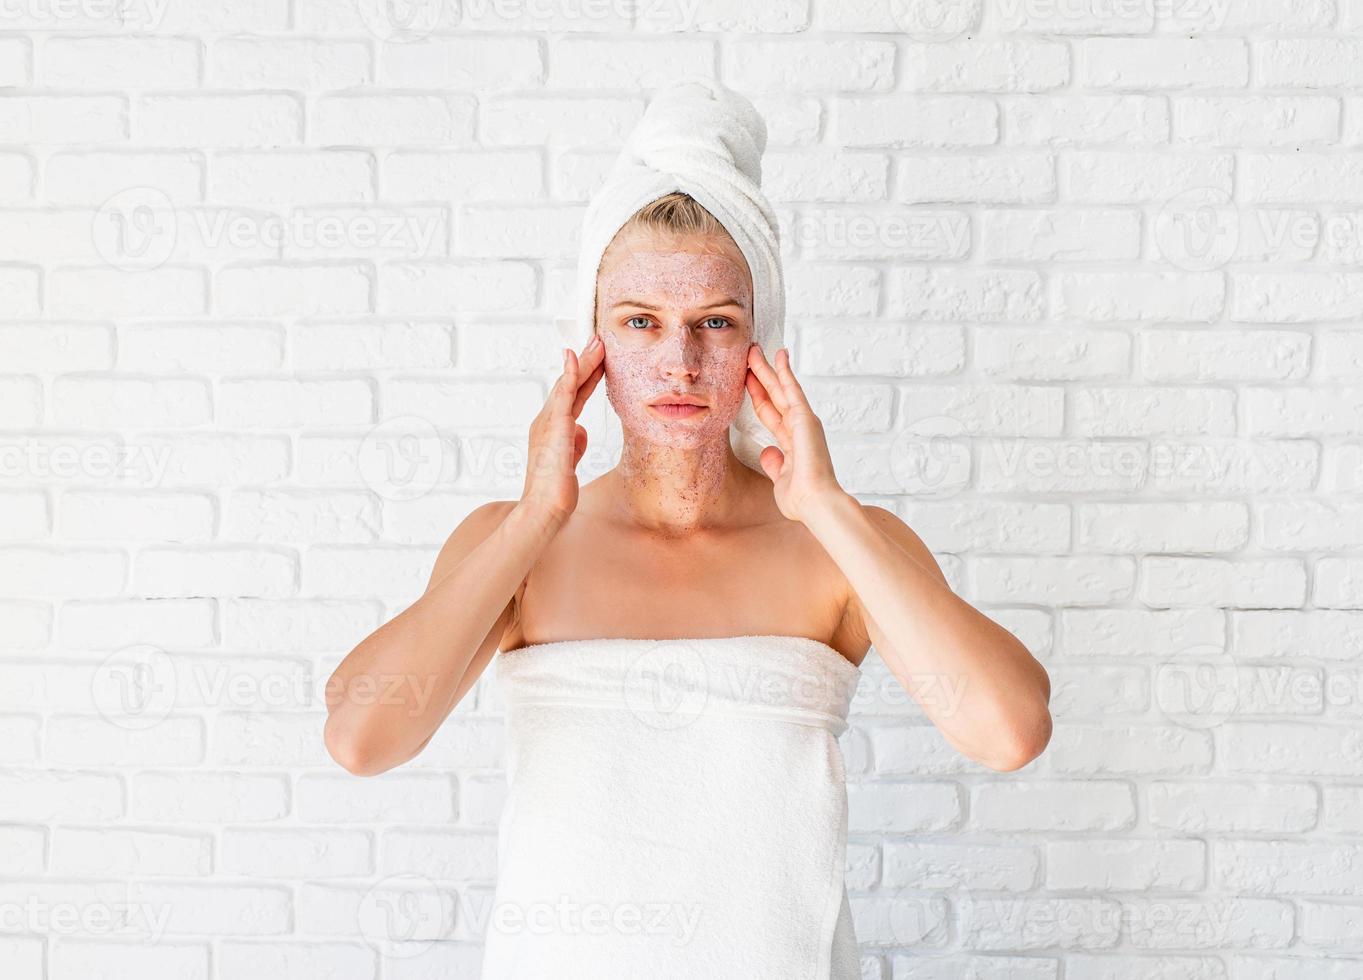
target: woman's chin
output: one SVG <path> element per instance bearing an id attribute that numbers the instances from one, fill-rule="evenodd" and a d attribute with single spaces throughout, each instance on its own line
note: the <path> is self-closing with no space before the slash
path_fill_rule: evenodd
<path id="1" fill-rule="evenodd" d="M 644 426 L 629 427 L 624 430 L 625 439 L 662 450 L 696 450 L 719 441 L 728 442 L 728 425 L 720 429 L 710 425 L 693 426 L 684 421 L 671 421 L 653 418 Z"/>

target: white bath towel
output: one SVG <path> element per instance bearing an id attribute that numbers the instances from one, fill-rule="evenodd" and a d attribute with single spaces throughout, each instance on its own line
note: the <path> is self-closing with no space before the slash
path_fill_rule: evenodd
<path id="1" fill-rule="evenodd" d="M 591 339 L 594 326 L 597 272 L 602 254 L 622 225 L 642 206 L 676 190 L 687 193 L 703 205 L 728 231 L 746 259 L 753 280 L 754 340 L 771 362 L 784 342 L 785 294 L 777 219 L 761 188 L 761 163 L 768 139 L 765 122 L 747 98 L 710 78 L 692 74 L 655 95 L 631 134 L 603 184 L 591 200 L 584 216 L 576 284 L 576 317 L 558 323 L 565 343 L 579 350 Z M 758 456 L 763 447 L 775 443 L 746 398 L 731 429 L 731 443 L 742 462 L 760 471 Z"/>
<path id="2" fill-rule="evenodd" d="M 851 980 L 859 976 L 857 948 L 845 884 L 847 782 L 838 740 L 861 672 L 834 649 L 812 638 L 766 635 L 683 640 L 603 639 L 536 644 L 497 655 L 496 680 L 506 710 L 508 791 L 499 827 L 497 888 L 485 922 L 482 980 Z"/>

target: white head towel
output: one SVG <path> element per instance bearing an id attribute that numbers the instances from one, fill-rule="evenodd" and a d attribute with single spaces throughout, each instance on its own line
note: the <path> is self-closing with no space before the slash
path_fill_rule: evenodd
<path id="1" fill-rule="evenodd" d="M 746 259 L 753 280 L 754 340 L 770 361 L 784 344 L 785 296 L 778 227 L 772 208 L 761 190 L 761 158 L 767 143 L 766 124 L 747 98 L 704 76 L 692 75 L 654 96 L 604 182 L 589 204 L 584 217 L 576 286 L 577 308 L 574 320 L 560 321 L 565 341 L 579 351 L 591 338 L 594 327 L 597 272 L 603 252 L 626 221 L 643 206 L 676 190 L 689 194 L 712 214 L 732 237 Z M 758 457 L 763 447 L 775 442 L 753 411 L 750 399 L 746 397 L 731 429 L 731 443 L 738 458 L 760 472 Z"/>

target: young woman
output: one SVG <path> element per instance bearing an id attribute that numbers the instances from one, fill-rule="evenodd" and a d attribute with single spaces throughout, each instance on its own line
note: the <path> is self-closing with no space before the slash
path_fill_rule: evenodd
<path id="1" fill-rule="evenodd" d="M 772 365 L 751 340 L 751 282 L 742 253 L 693 199 L 674 194 L 643 209 L 606 252 L 598 282 L 598 333 L 580 354 L 565 349 L 563 371 L 529 431 L 529 466 L 521 499 L 483 504 L 459 525 L 441 550 L 424 596 L 357 646 L 335 671 L 326 745 L 342 767 L 367 777 L 416 756 L 497 653 L 511 729 L 511 794 L 502 823 L 502 876 L 488 929 L 484 976 L 856 977 L 856 948 L 844 890 L 845 792 L 837 746 L 861 660 L 871 643 L 910 692 L 930 678 L 950 680 L 961 699 L 921 698 L 925 712 L 955 748 L 991 769 L 1014 770 L 1037 756 L 1050 738 L 1050 682 L 1022 643 L 952 592 L 924 542 L 887 509 L 860 504 L 837 481 L 821 425 L 782 348 Z M 620 465 L 580 488 L 575 470 L 587 442 L 575 419 L 603 376 L 624 433 Z M 746 392 L 779 445 L 762 451 L 760 474 L 735 457 L 728 429 Z M 376 703 L 342 693 L 400 677 L 434 696 L 423 702 Z"/>
<path id="2" fill-rule="evenodd" d="M 1016 770 L 1041 753 L 1050 736 L 1048 675 L 1015 637 L 953 593 L 925 543 L 889 510 L 860 504 L 836 479 L 823 428 L 782 348 L 771 363 L 754 340 L 754 278 L 746 257 L 722 224 L 690 196 L 673 192 L 641 208 L 609 242 L 596 279 L 595 336 L 580 352 L 565 348 L 563 370 L 529 431 L 528 468 L 521 499 L 483 504 L 456 528 L 438 555 L 425 595 L 354 648 L 329 684 L 328 750 L 350 773 L 372 776 L 416 756 L 493 659 L 507 713 L 509 793 L 500 826 L 498 894 L 486 929 L 483 977 L 851 978 L 860 975 L 844 876 L 846 836 L 845 778 L 838 743 L 862 661 L 871 644 L 910 693 L 945 679 L 960 697 L 918 699 L 947 741 L 970 758 L 997 770 Z M 586 431 L 575 421 L 602 378 L 624 434 L 619 465 L 581 487 L 574 470 L 586 447 Z M 773 438 L 753 469 L 734 454 L 730 428 L 746 395 Z M 361 698 L 348 691 L 424 691 L 424 698 Z"/>

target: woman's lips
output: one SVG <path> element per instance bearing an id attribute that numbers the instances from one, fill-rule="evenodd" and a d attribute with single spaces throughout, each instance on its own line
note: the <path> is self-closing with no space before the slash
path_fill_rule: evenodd
<path id="1" fill-rule="evenodd" d="M 673 404 L 662 403 L 658 404 L 651 404 L 649 408 L 665 417 L 674 419 L 691 417 L 708 410 L 706 406 L 687 404 Z"/>

